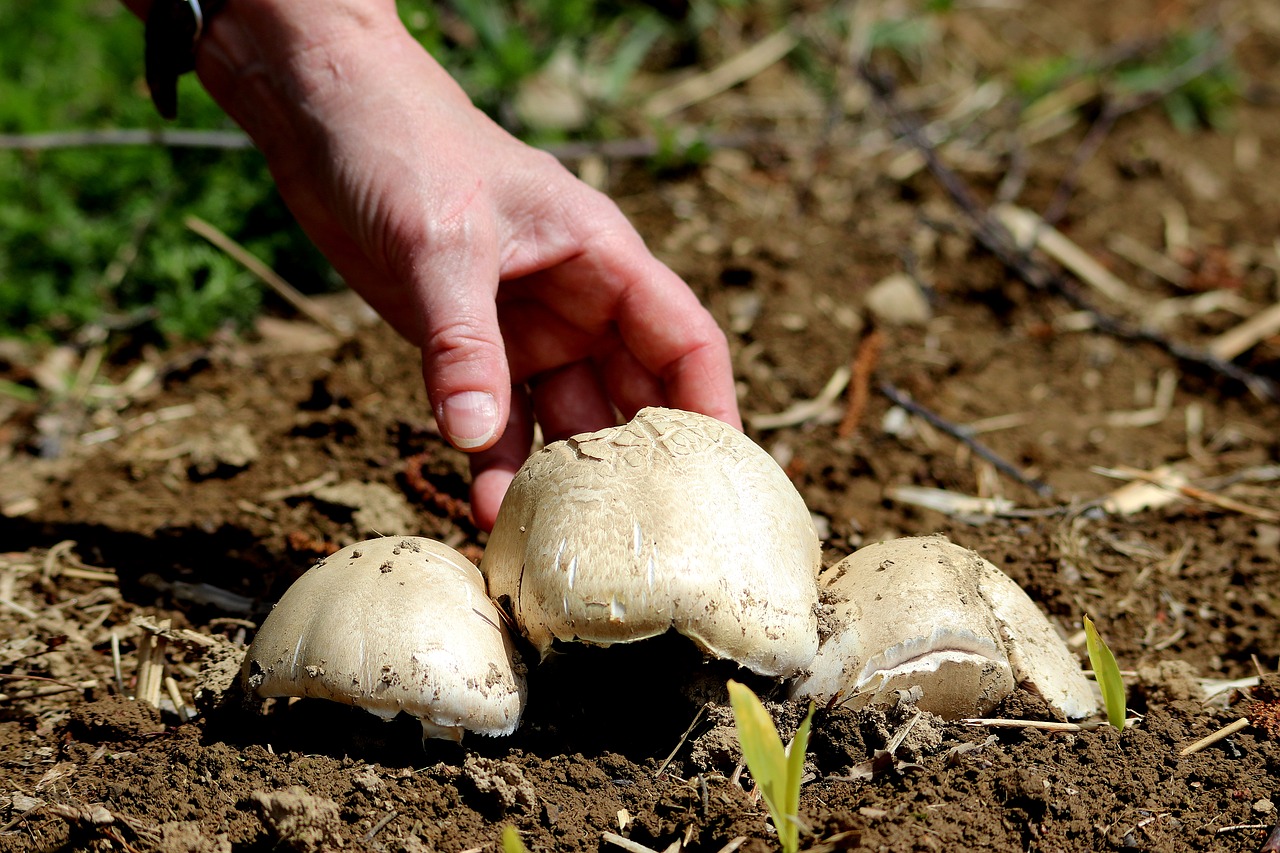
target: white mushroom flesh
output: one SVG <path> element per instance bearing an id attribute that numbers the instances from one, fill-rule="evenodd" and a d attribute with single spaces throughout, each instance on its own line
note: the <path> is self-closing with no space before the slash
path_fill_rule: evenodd
<path id="1" fill-rule="evenodd" d="M 1085 717 L 1098 709 L 1095 695 L 1080 667 L 1048 620 L 1018 585 L 977 554 L 938 536 L 895 540 L 864 547 L 824 573 L 820 581 L 834 605 L 834 625 L 806 675 L 795 683 L 792 695 L 841 700 L 853 707 L 892 701 L 898 691 L 916 691 L 918 707 L 950 719 L 984 715 L 1019 684 L 1041 695 L 1050 705 L 1071 718 Z"/>
<path id="2" fill-rule="evenodd" d="M 674 628 L 714 656 L 730 659 L 763 675 L 790 676 L 808 664 L 817 650 L 816 575 L 821 560 L 820 543 L 803 499 L 773 459 L 744 435 L 713 418 L 677 410 L 647 408 L 626 425 L 555 442 L 532 456 L 518 472 L 501 508 L 481 566 L 495 599 L 509 597 L 518 625 L 544 655 L 555 639 L 605 645 L 653 637 Z"/>
<path id="3" fill-rule="evenodd" d="M 402 711 L 421 719 L 425 736 L 459 740 L 464 730 L 490 735 L 508 735 L 516 729 L 526 700 L 523 671 L 498 611 L 486 594 L 483 579 L 477 568 L 452 548 L 430 539 L 402 535 L 361 542 L 341 550 L 314 566 L 290 587 L 262 625 L 241 668 L 246 688 L 261 697 L 297 696 L 328 699 L 354 705 L 388 720 Z"/>

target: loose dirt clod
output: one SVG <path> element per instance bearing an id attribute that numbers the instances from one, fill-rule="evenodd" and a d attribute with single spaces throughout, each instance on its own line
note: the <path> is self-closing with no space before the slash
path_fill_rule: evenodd
<path id="1" fill-rule="evenodd" d="M 332 800 L 312 795 L 299 786 L 292 786 L 279 791 L 252 793 L 249 799 L 258 806 L 263 825 L 280 845 L 300 853 L 314 853 L 343 846 L 342 823 L 338 807 Z"/>

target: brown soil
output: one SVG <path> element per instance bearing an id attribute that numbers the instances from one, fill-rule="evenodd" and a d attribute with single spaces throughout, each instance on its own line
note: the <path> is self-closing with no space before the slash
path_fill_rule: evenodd
<path id="1" fill-rule="evenodd" d="M 913 717 L 907 709 L 818 709 L 803 801 L 804 845 L 826 850 L 1260 850 L 1276 825 L 1280 791 L 1277 679 L 1205 700 L 1201 679 L 1239 679 L 1274 670 L 1280 657 L 1280 411 L 1233 380 L 1147 345 L 1092 331 L 1059 294 L 1030 288 L 977 244 L 937 181 L 888 136 L 884 114 L 850 95 L 845 120 L 826 127 L 824 105 L 796 78 L 775 68 L 693 112 L 768 134 L 745 150 L 718 150 L 703 167 L 663 178 L 617 166 L 611 190 L 665 260 L 690 281 L 730 333 L 750 434 L 779 459 L 823 524 L 829 561 L 878 538 L 938 532 L 977 550 L 1021 583 L 1083 655 L 1082 614 L 1098 622 L 1129 677 L 1131 724 L 1070 733 L 978 728 L 923 718 L 895 754 L 867 764 Z M 494 850 L 503 824 L 514 824 L 531 850 L 609 850 L 608 831 L 650 848 L 773 850 L 777 842 L 726 730 L 723 683 L 733 669 L 705 663 L 679 638 L 613 649 L 573 651 L 533 670 L 526 723 L 512 738 L 421 743 L 414 720 L 381 723 L 359 711 L 307 700 L 255 716 L 216 701 L 254 627 L 291 580 L 321 555 L 376 532 L 419 532 L 479 553 L 485 539 L 466 521 L 464 460 L 441 444 L 424 401 L 416 354 L 375 324 L 340 342 L 277 319 L 249 340 L 108 361 L 101 379 L 121 384 L 140 365 L 157 373 L 106 403 L 46 394 L 39 406 L 0 401 L 0 753 L 0 850 Z M 1129 285 L 1131 305 L 1085 290 L 1104 314 L 1153 322 L 1174 305 L 1187 309 L 1158 326 L 1162 336 L 1199 348 L 1278 298 L 1280 217 L 1280 21 L 1270 0 L 1229 6 L 1247 99 L 1235 105 L 1231 129 L 1177 133 L 1157 106 L 1123 116 L 1079 171 L 1060 229 Z M 1016 202 L 1043 212 L 1098 111 L 1096 99 L 1010 160 L 1015 114 L 1004 106 L 967 113 L 945 75 L 983 76 L 1020 58 L 1065 51 L 1097 56 L 1108 44 L 1167 33 L 1196 20 L 1186 3 L 1091 1 L 1024 10 L 998 5 L 945 18 L 933 54 L 904 69 L 902 99 L 934 116 L 961 116 L 942 156 L 987 204 L 1014 168 L 1026 171 Z M 837 369 L 866 375 L 872 285 L 906 268 L 928 288 L 930 317 L 924 324 L 875 323 L 880 351 L 864 408 L 846 393 L 800 422 L 768 430 L 752 419 L 818 396 Z M 201 713 L 183 723 L 166 697 L 159 709 L 132 699 L 144 631 L 137 616 L 181 628 L 162 653 L 180 694 Z M 1152 469 L 1175 465 L 1201 493 L 1131 514 L 1108 512 L 1097 503 L 1122 485 L 1098 469 Z M 897 408 L 878 388 L 887 381 L 951 424 L 986 426 L 979 439 L 1051 495 L 999 474 L 964 442 Z M 948 515 L 894 498 L 901 485 L 1007 500 L 1017 512 Z M 1236 359 L 1245 370 L 1280 381 L 1280 337 L 1270 334 Z M 1123 237 L 1185 270 L 1179 286 L 1134 263 Z M 32 384 L 45 353 L 2 352 L 4 378 Z M 1246 714 L 1256 723 L 1192 756 L 1180 749 Z M 1005 718 L 1051 717 L 1035 697 L 1020 692 L 997 710 Z M 198 638 L 222 638 L 212 664 Z M 113 672 L 112 641 L 120 645 L 123 685 Z M 785 729 L 801 709 L 775 705 Z"/>

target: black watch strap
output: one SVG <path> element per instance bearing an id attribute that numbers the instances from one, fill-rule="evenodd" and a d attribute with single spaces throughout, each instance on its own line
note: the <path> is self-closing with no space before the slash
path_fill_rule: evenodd
<path id="1" fill-rule="evenodd" d="M 167 119 L 175 119 L 177 112 L 177 81 L 181 75 L 194 69 L 196 46 L 212 14 L 224 4 L 222 0 L 155 0 L 147 16 L 145 28 L 145 74 L 153 102 L 161 116 Z"/>

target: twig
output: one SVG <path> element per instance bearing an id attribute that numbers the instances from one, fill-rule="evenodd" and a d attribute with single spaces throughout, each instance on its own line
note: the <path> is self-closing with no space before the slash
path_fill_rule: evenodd
<path id="1" fill-rule="evenodd" d="M 914 401 L 911 397 L 887 380 L 879 383 L 879 390 L 895 404 L 920 417 L 933 426 L 968 446 L 972 451 L 992 465 L 1001 473 L 1017 482 L 1030 488 L 1038 495 L 1046 498 L 1052 496 L 1053 490 L 1048 484 L 1036 478 L 1030 477 L 977 440 L 963 427 L 946 420 L 931 410 Z"/>
<path id="2" fill-rule="evenodd" d="M 661 764 L 655 773 L 655 777 L 661 776 L 662 774 L 689 737 L 706 712 L 708 706 L 704 705 L 700 706 L 692 721 L 668 756 Z"/>
<path id="3" fill-rule="evenodd" d="M 761 431 L 772 430 L 797 425 L 821 416 L 829 411 L 849 383 L 851 376 L 849 368 L 843 365 L 835 370 L 823 388 L 815 398 L 798 402 L 778 413 L 762 413 L 747 416 L 748 424 L 754 429 Z"/>
<path id="4" fill-rule="evenodd" d="M 1129 478 L 1147 482 L 1188 498 L 1228 511 L 1235 512 L 1265 521 L 1274 522 L 1280 521 L 1280 512 L 1253 506 L 1173 479 L 1171 475 L 1162 475 L 1158 472 L 1149 472 L 1124 466 L 1114 468 L 1094 467 L 1090 469 L 1096 473 L 1117 478 Z"/>
<path id="5" fill-rule="evenodd" d="M 1055 732 L 1076 732 L 1087 731 L 1099 728 L 1107 724 L 1100 721 L 1081 723 L 1070 723 L 1047 721 L 1024 720 L 997 718 L 965 718 L 960 721 L 967 725 L 976 727 L 1001 728 L 1034 729 Z"/>
<path id="6" fill-rule="evenodd" d="M 326 330 L 340 338 L 345 337 L 345 333 L 328 314 L 258 258 L 215 226 L 196 216 L 190 215 L 183 220 L 185 225 L 231 257 L 259 278 L 301 313 Z"/>
<path id="7" fill-rule="evenodd" d="M 158 145 L 170 147 L 188 147 L 230 149 L 244 149 L 253 147 L 252 141 L 243 133 L 235 131 L 220 131 L 118 128 L 95 130 L 67 131 L 31 134 L 0 134 L 0 149 L 33 151 L 81 147 Z"/>
<path id="8" fill-rule="evenodd" d="M 265 493 L 259 498 L 263 502 L 270 502 L 309 495 L 320 489 L 337 482 L 339 476 L 336 471 L 329 470 L 308 481 L 290 486 L 282 487 Z"/>
<path id="9" fill-rule="evenodd" d="M 124 686 L 119 636 L 117 632 L 113 630 L 111 634 L 111 650 L 114 676 L 119 694 L 122 697 L 126 695 Z"/>
<path id="10" fill-rule="evenodd" d="M 1218 742 L 1240 731 L 1250 725 L 1248 718 L 1241 718 L 1199 740 L 1180 751 L 1179 755 L 1184 757 L 1197 753 Z"/>
<path id="11" fill-rule="evenodd" d="M 163 680 L 163 685 L 165 690 L 174 706 L 174 710 L 180 721 L 185 722 L 189 719 L 189 710 L 182 697 L 176 681 L 172 676 L 166 676 Z"/>
<path id="12" fill-rule="evenodd" d="M 1280 401 L 1280 389 L 1269 379 L 1219 358 L 1211 353 L 1169 339 L 1152 330 L 1136 326 L 1098 311 L 1072 282 L 1037 262 L 1018 247 L 1011 234 L 979 201 L 958 174 L 943 163 L 935 147 L 926 137 L 918 123 L 905 117 L 896 104 L 891 82 L 863 63 L 860 73 L 884 111 L 893 130 L 919 150 L 930 170 L 956 206 L 969 220 L 975 237 L 1004 264 L 1032 288 L 1056 294 L 1074 308 L 1091 315 L 1096 330 L 1120 339 L 1153 345 L 1179 360 L 1199 365 L 1243 384 L 1254 394 L 1268 401 Z"/>
<path id="13" fill-rule="evenodd" d="M 1280 333 L 1280 301 L 1218 336 L 1209 342 L 1207 350 L 1216 357 L 1226 360 L 1231 360 L 1250 349 L 1258 343 L 1267 338 Z"/>
<path id="14" fill-rule="evenodd" d="M 371 827 L 371 828 L 365 835 L 362 840 L 366 843 L 370 841 L 384 828 L 393 820 L 398 816 L 398 811 L 392 810 Z"/>
<path id="15" fill-rule="evenodd" d="M 631 853 L 658 853 L 658 851 L 640 844 L 636 842 L 612 832 L 607 831 L 602 833 L 602 839 Z"/>
<path id="16" fill-rule="evenodd" d="M 655 118 L 661 118 L 711 97 L 753 77 L 780 60 L 799 44 L 798 39 L 789 29 L 784 28 L 757 42 L 747 49 L 706 72 L 687 79 L 653 96 L 645 106 L 645 114 Z"/>
<path id="17" fill-rule="evenodd" d="M 746 836 L 738 836 L 727 843 L 716 852 L 719 853 L 733 853 L 737 850 L 748 840 Z"/>
<path id="18" fill-rule="evenodd" d="M 1100 293 L 1123 305 L 1134 307 L 1139 301 L 1127 284 L 1100 264 L 1081 247 L 1032 211 L 1012 204 L 1001 204 L 992 209 L 992 214 L 1013 236 L 1023 251 L 1038 247 Z"/>
<path id="19" fill-rule="evenodd" d="M 847 438 L 853 435 L 862 419 L 869 398 L 871 381 L 884 345 L 884 336 L 877 328 L 871 328 L 862 338 L 857 348 L 851 365 L 846 410 L 837 430 L 837 435 L 841 438 Z"/>
<path id="20" fill-rule="evenodd" d="M 1135 265 L 1159 277 L 1180 288 L 1186 288 L 1191 277 L 1185 268 L 1166 255 L 1149 247 L 1121 231 L 1108 239 L 1108 247 L 1111 251 Z"/>

